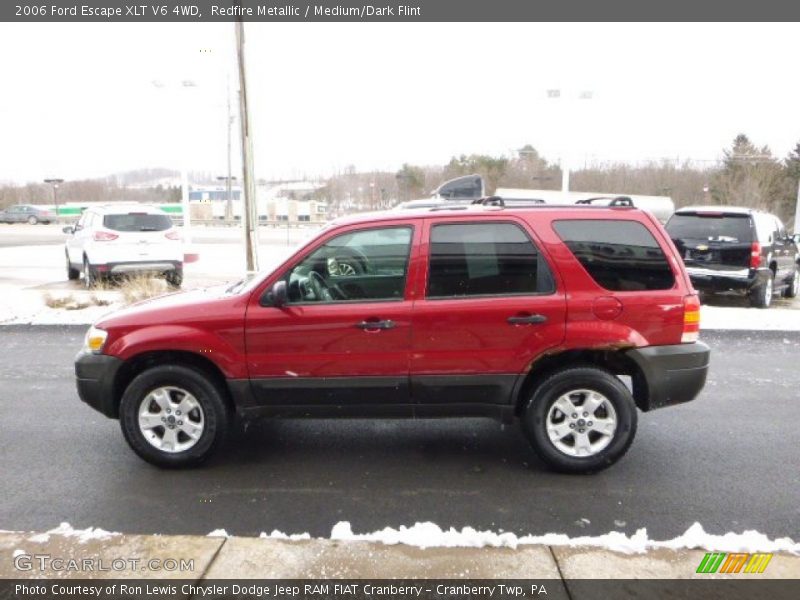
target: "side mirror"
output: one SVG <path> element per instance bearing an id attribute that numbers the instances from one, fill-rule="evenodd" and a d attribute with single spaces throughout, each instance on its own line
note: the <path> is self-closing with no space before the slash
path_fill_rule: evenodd
<path id="1" fill-rule="evenodd" d="M 63 233 L 69 234 L 73 234 L 75 231 L 74 227 L 72 226 L 66 226 L 62 228 Z"/>
<path id="2" fill-rule="evenodd" d="M 279 308 L 285 305 L 288 301 L 288 293 L 286 281 L 282 280 L 278 280 L 266 295 L 262 304 L 265 306 L 270 306 Z"/>

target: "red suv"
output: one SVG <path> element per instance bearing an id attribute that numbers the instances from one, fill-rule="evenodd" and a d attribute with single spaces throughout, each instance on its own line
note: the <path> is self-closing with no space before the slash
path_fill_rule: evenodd
<path id="1" fill-rule="evenodd" d="M 91 328 L 76 362 L 77 387 L 82 400 L 109 417 L 119 419 L 125 439 L 139 456 L 156 465 L 173 467 L 199 463 L 220 445 L 234 417 L 492 417 L 506 423 L 518 418 L 534 449 L 550 467 L 566 472 L 593 472 L 611 465 L 627 451 L 635 436 L 638 409 L 646 411 L 694 399 L 705 384 L 710 352 L 698 341 L 699 303 L 676 250 L 662 226 L 650 214 L 631 207 L 554 206 L 510 207 L 486 205 L 359 215 L 331 223 L 275 270 L 233 285 L 165 296 L 114 313 Z"/>

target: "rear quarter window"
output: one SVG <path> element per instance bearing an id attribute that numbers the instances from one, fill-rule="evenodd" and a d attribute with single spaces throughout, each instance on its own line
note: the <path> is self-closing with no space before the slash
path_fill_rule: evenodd
<path id="1" fill-rule="evenodd" d="M 640 222 L 624 220 L 561 220 L 553 223 L 553 228 L 575 257 L 598 285 L 610 291 L 642 291 L 671 289 L 674 284 L 674 274 L 662 249 L 648 229 Z"/>

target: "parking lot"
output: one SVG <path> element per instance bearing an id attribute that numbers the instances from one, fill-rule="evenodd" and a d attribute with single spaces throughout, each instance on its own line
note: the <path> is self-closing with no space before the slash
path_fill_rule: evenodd
<path id="1" fill-rule="evenodd" d="M 6 461 L 1 484 L 10 492 L 0 497 L 0 529 L 48 529 L 66 521 L 77 527 L 94 526 L 127 532 L 206 533 L 218 527 L 242 536 L 277 530 L 327 536 L 338 521 L 348 520 L 356 532 L 430 521 L 442 527 L 471 527 L 519 533 L 563 532 L 575 536 L 647 528 L 651 539 L 679 536 L 696 520 L 711 533 L 755 529 L 773 537 L 800 537 L 800 476 L 794 466 L 800 462 L 800 434 L 794 420 L 800 376 L 796 368 L 800 331 L 784 317 L 800 303 L 779 299 L 769 311 L 746 308 L 742 299 L 716 297 L 710 323 L 725 322 L 739 331 L 704 331 L 703 338 L 713 348 L 711 376 L 698 402 L 641 415 L 637 438 L 628 455 L 612 469 L 591 477 L 555 475 L 540 463 L 515 425 L 503 428 L 490 420 L 371 421 L 367 420 L 258 422 L 236 433 L 222 452 L 201 470 L 161 471 L 140 461 L 124 443 L 117 422 L 105 418 L 80 402 L 75 392 L 72 362 L 86 326 L 4 326 L 0 351 L 0 446 Z M 57 226 L 6 226 L 0 239 L 0 288 L 34 294 L 79 292 L 80 283 L 66 281 L 62 263 L 64 235 Z M 237 278 L 240 271 L 239 229 L 196 228 L 192 246 L 201 260 L 187 266 L 185 287 L 192 288 Z M 310 230 L 261 229 L 261 268 L 281 260 Z M 758 319 L 776 331 L 748 331 Z"/>
<path id="2" fill-rule="evenodd" d="M 123 441 L 117 422 L 105 418 L 80 402 L 74 388 L 72 360 L 84 334 L 84 327 L 11 326 L 3 329 L 0 353 L 0 449 L 5 459 L 0 500 L 0 529 L 48 529 L 66 521 L 77 527 L 95 526 L 124 532 L 207 533 L 220 527 L 241 535 L 277 530 L 327 536 L 338 521 L 348 520 L 356 533 L 429 520 L 444 528 L 465 526 L 518 533 L 562 532 L 575 536 L 646 528 L 651 538 L 666 539 L 682 534 L 695 520 L 712 533 L 755 529 L 772 537 L 800 537 L 800 431 L 796 424 L 800 334 L 775 332 L 706 332 L 703 337 L 713 348 L 711 377 L 698 401 L 641 416 L 637 438 L 627 456 L 616 466 L 595 476 L 559 476 L 544 469 L 515 426 L 504 429 L 490 420 L 370 421 L 362 420 L 260 422 L 235 435 L 226 448 L 203 468 L 186 471 L 160 471 L 137 458 Z"/>

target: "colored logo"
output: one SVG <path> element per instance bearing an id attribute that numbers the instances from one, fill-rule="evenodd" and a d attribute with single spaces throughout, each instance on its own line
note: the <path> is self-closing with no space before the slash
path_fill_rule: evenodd
<path id="1" fill-rule="evenodd" d="M 772 558 L 773 554 L 769 553 L 706 553 L 695 572 L 704 574 L 723 573 L 728 574 L 749 573 L 763 573 Z"/>

